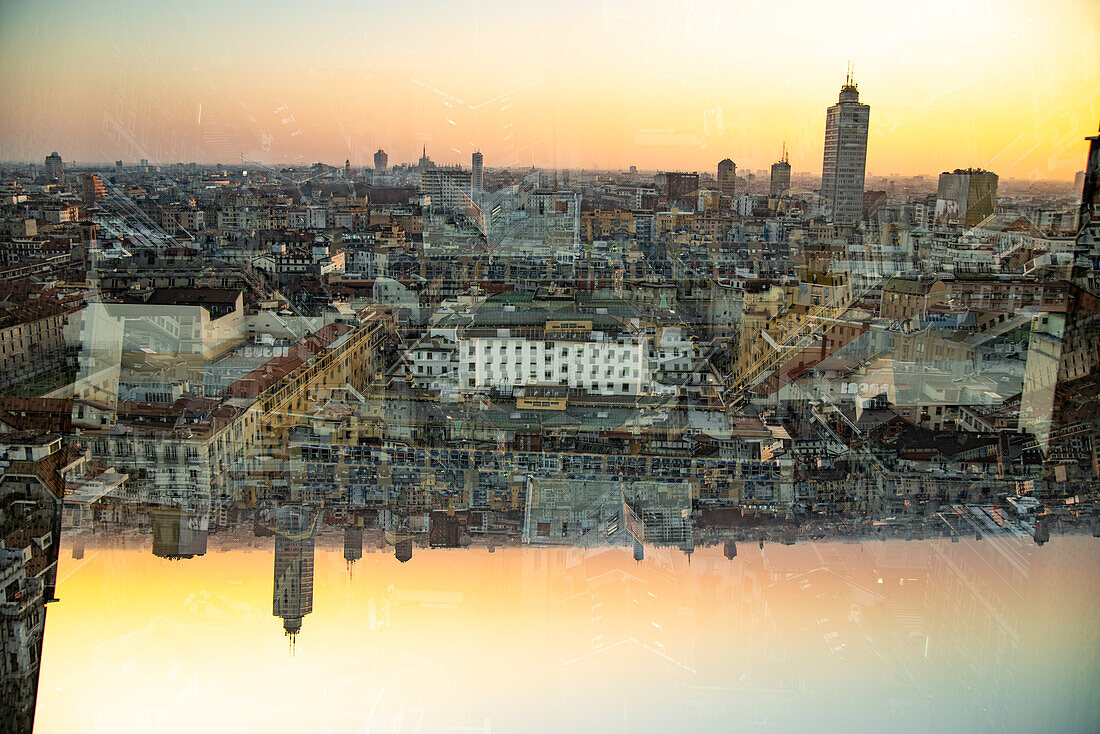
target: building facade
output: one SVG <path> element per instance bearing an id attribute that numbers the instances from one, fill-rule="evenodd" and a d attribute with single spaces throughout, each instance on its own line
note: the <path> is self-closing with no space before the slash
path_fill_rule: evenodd
<path id="1" fill-rule="evenodd" d="M 864 186 L 869 118 L 869 105 L 859 103 L 858 89 L 850 75 L 841 89 L 837 103 L 827 110 L 821 193 L 822 205 L 829 211 L 832 222 L 840 224 L 857 224 L 861 217 Z"/>

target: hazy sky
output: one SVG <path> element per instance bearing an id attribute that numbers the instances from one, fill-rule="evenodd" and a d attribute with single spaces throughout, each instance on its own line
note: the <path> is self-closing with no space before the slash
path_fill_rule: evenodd
<path id="1" fill-rule="evenodd" d="M 872 174 L 914 174 L 979 164 L 1007 177 L 1069 179 L 1085 162 L 1084 136 L 1095 134 L 1100 116 L 1100 4 L 1094 0 L 957 0 L 823 2 L 819 0 L 647 1 L 345 0 L 235 2 L 228 0 L 90 2 L 70 0 L 4 0 L 0 10 L 0 160 L 39 160 L 56 148 L 67 161 L 186 161 L 343 162 L 365 165 L 378 147 L 388 150 L 391 163 L 415 161 L 423 144 L 436 162 L 469 162 L 470 153 L 480 147 L 487 166 L 516 165 L 711 170 L 727 155 L 743 169 L 762 169 L 777 159 L 786 140 L 795 171 L 820 172 L 825 108 L 834 102 L 850 60 L 864 101 L 872 106 L 868 167 Z"/>

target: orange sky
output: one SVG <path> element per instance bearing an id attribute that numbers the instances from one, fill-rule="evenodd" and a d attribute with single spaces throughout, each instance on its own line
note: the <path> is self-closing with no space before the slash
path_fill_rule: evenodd
<path id="1" fill-rule="evenodd" d="M 942 717 L 960 731 L 988 728 L 987 711 L 1030 732 L 1039 720 L 1068 732 L 1071 714 L 1098 715 L 1093 691 L 1100 682 L 1100 627 L 1092 623 L 1100 594 L 1096 569 L 1100 544 L 1090 537 L 1057 538 L 1044 548 L 1013 540 L 798 544 L 794 546 L 742 544 L 734 562 L 721 557 L 721 547 L 698 549 L 690 564 L 679 550 L 649 549 L 645 561 L 635 564 L 628 549 L 418 550 L 402 565 L 388 552 L 367 552 L 349 576 L 339 550 L 317 550 L 314 612 L 306 617 L 292 656 L 279 619 L 271 616 L 272 560 L 271 549 L 222 551 L 183 561 L 162 561 L 146 550 L 87 549 L 84 561 L 73 560 L 65 548 L 59 566 L 58 602 L 48 608 L 36 732 L 119 732 L 612 731 L 729 730 L 730 721 L 767 721 L 770 731 L 854 731 L 923 729 L 920 715 Z M 913 718 L 896 718 L 897 708 L 914 705 Z"/>
<path id="2" fill-rule="evenodd" d="M 930 173 L 978 164 L 1007 177 L 1069 180 L 1085 160 L 1084 136 L 1095 134 L 1100 116 L 1100 83 L 1096 74 L 1100 4 L 1091 0 L 883 3 L 878 0 L 832 3 L 795 0 L 728 2 L 672 0 L 642 3 L 625 0 L 545 2 L 415 0 L 403 3 L 326 0 L 308 4 L 278 0 L 259 4 L 204 0 L 172 4 L 124 2 L 109 6 L 65 0 L 4 3 L 0 12 L 0 159 L 40 160 L 54 148 L 67 160 L 240 162 L 351 161 L 365 165 L 378 147 L 388 150 L 391 163 L 415 161 L 423 144 L 436 161 L 469 163 L 469 154 L 480 147 L 488 165 L 710 170 L 727 155 L 749 170 L 770 166 L 786 141 L 795 171 L 820 172 L 825 107 L 834 102 L 849 60 L 872 114 L 867 168 L 874 175 Z"/>

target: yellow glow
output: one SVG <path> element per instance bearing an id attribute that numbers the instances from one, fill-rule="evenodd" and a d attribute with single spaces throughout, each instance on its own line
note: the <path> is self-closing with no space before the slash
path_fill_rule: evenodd
<path id="1" fill-rule="evenodd" d="M 1070 179 L 1084 161 L 1083 136 L 1096 133 L 1100 96 L 1096 72 L 1100 5 L 1092 0 L 886 3 L 875 0 L 841 3 L 782 0 L 778 2 L 585 2 L 373 3 L 330 0 L 310 5 L 277 1 L 256 7 L 222 2 L 99 5 L 70 2 L 5 4 L 0 25 L 1 158 L 38 160 L 56 147 L 66 159 L 239 162 L 240 156 L 268 162 L 328 160 L 367 164 L 375 148 L 386 148 L 392 162 L 415 161 L 424 143 L 435 161 L 469 163 L 470 152 L 480 147 L 490 165 L 710 170 L 727 155 L 749 170 L 768 167 L 786 140 L 795 171 L 820 172 L 825 107 L 834 102 L 848 62 L 853 62 L 863 101 L 871 104 L 870 173 L 932 174 L 958 166 L 983 165 L 1005 177 Z"/>
<path id="2" fill-rule="evenodd" d="M 635 564 L 628 548 L 599 551 L 528 549 L 417 551 L 409 564 L 399 564 L 390 553 L 367 552 L 349 575 L 340 551 L 317 550 L 315 600 L 292 654 L 279 619 L 271 616 L 271 549 L 222 551 L 177 563 L 157 559 L 147 550 L 88 550 L 86 560 L 61 559 L 59 597 L 48 610 L 36 732 L 450 731 L 457 727 L 511 731 L 613 730 L 666 731 L 689 720 L 697 731 L 728 731 L 729 717 L 765 717 L 780 731 L 821 730 L 823 720 L 837 731 L 871 730 L 909 704 L 968 731 L 990 724 L 976 705 L 997 705 L 993 720 L 1018 722 L 1021 732 L 1040 721 L 1057 722 L 1072 712 L 1094 716 L 1100 629 L 1086 623 L 1100 599 L 1100 584 L 1094 572 L 1099 547 L 1092 538 L 1066 536 L 1037 549 L 1030 540 L 834 543 L 792 546 L 741 544 L 736 560 L 722 558 L 720 547 L 699 548 L 689 563 L 679 550 L 649 549 L 645 561 Z M 981 696 L 961 695 L 970 686 L 983 690 Z"/>

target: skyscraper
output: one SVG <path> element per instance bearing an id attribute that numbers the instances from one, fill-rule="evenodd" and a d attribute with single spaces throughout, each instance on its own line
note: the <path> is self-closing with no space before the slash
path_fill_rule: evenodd
<path id="1" fill-rule="evenodd" d="M 293 637 L 301 630 L 303 617 L 312 612 L 315 538 L 318 528 L 318 514 L 308 506 L 283 506 L 276 510 L 274 583 L 273 594 L 273 615 L 283 618 L 285 634 Z"/>
<path id="2" fill-rule="evenodd" d="M 380 149 L 374 154 L 374 167 L 377 172 L 384 172 L 388 167 L 388 155 L 384 150 Z"/>
<path id="3" fill-rule="evenodd" d="M 830 213 L 830 218 L 834 223 L 857 224 L 861 215 L 865 176 L 867 141 L 869 122 L 869 105 L 859 103 L 858 89 L 850 70 L 839 94 L 838 103 L 827 109 L 821 196 L 822 203 Z"/>
<path id="4" fill-rule="evenodd" d="M 788 160 L 788 155 L 784 143 L 780 160 L 775 163 L 771 166 L 770 185 L 770 196 L 776 196 L 790 188 L 791 174 L 791 167 Z"/>
<path id="5" fill-rule="evenodd" d="M 477 192 L 483 190 L 483 156 L 478 149 L 472 156 L 472 170 L 471 193 Z"/>
<path id="6" fill-rule="evenodd" d="M 735 195 L 736 181 L 736 164 L 729 158 L 723 160 L 718 164 L 717 175 L 717 181 L 719 194 L 723 196 L 733 197 Z"/>

